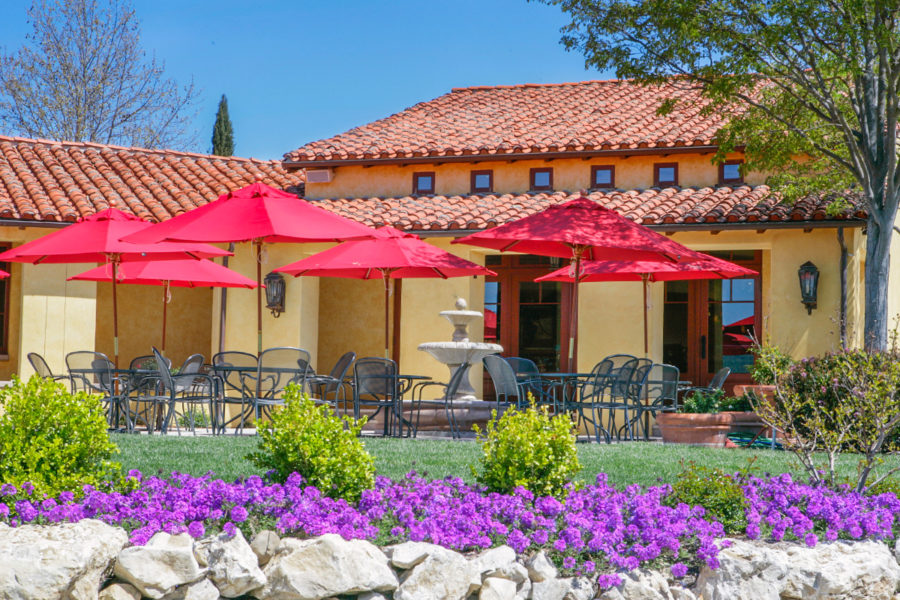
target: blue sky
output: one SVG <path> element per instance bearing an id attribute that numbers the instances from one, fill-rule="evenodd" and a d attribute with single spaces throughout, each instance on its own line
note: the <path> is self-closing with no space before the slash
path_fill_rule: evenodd
<path id="1" fill-rule="evenodd" d="M 167 75 L 185 83 L 192 77 L 201 91 L 196 124 L 199 151 L 208 152 L 213 121 L 220 94 L 226 93 L 235 132 L 236 155 L 272 159 L 311 140 L 327 137 L 448 92 L 452 87 L 572 81 L 612 77 L 609 73 L 586 72 L 581 54 L 566 52 L 559 43 L 560 29 L 567 21 L 558 8 L 521 0 L 400 0 L 381 2 L 348 0 L 262 1 L 132 0 L 142 25 L 143 47 L 165 62 Z M 3 0 L 0 9 L 0 44 L 7 52 L 20 46 L 30 29 L 24 14 L 31 0 Z"/>

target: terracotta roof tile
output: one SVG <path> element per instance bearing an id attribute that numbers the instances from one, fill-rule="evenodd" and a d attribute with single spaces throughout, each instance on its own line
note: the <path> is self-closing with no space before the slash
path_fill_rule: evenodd
<path id="1" fill-rule="evenodd" d="M 866 219 L 865 211 L 855 205 L 847 211 L 833 216 L 827 216 L 826 208 L 831 199 L 822 197 L 806 198 L 791 205 L 783 203 L 764 185 L 754 187 L 744 185 L 736 187 L 670 188 L 661 189 L 596 191 L 588 193 L 587 197 L 635 221 L 650 225 L 695 224 L 721 223 L 725 229 L 729 224 L 759 222 L 762 228 L 767 223 L 790 221 L 816 221 L 826 219 L 836 221 L 857 221 Z M 348 198 L 317 200 L 313 202 L 331 211 L 374 227 L 389 225 L 402 230 L 425 230 L 483 229 L 528 216 L 549 206 L 578 198 L 580 194 L 564 192 L 496 195 L 482 194 L 460 196 L 425 196 L 394 198 Z"/>
<path id="2" fill-rule="evenodd" d="M 705 103 L 696 91 L 676 81 L 648 88 L 623 79 L 571 83 L 459 88 L 435 99 L 417 104 L 401 112 L 329 138 L 311 142 L 285 155 L 286 160 L 292 162 L 335 160 L 351 160 L 496 154 L 566 152 L 644 148 L 668 148 L 715 145 L 715 134 L 725 122 L 725 114 L 703 114 Z M 674 110 L 665 116 L 656 113 L 662 102 L 668 99 L 679 100 Z"/>
<path id="3" fill-rule="evenodd" d="M 278 161 L 213 156 L 167 150 L 152 150 L 88 143 L 39 140 L 0 136 L 0 218 L 45 221 L 73 221 L 113 205 L 148 220 L 164 220 L 213 200 L 227 191 L 248 185 L 260 178 L 263 182 L 301 195 L 306 176 L 301 172 L 286 172 Z"/>

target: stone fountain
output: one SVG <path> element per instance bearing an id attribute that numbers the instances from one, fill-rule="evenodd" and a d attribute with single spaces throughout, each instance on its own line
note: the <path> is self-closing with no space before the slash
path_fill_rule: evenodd
<path id="1" fill-rule="evenodd" d="M 419 350 L 427 352 L 440 362 L 449 366 L 451 379 L 458 368 L 465 362 L 472 364 L 480 363 L 483 357 L 503 351 L 503 347 L 497 344 L 480 342 L 471 342 L 468 336 L 468 324 L 475 320 L 483 317 L 482 312 L 467 310 L 465 299 L 459 298 L 455 304 L 456 310 L 440 311 L 440 315 L 448 320 L 454 327 L 452 341 L 446 342 L 433 342 L 423 343 L 418 346 Z M 476 400 L 475 393 L 468 376 L 464 376 L 454 399 L 468 401 Z"/>

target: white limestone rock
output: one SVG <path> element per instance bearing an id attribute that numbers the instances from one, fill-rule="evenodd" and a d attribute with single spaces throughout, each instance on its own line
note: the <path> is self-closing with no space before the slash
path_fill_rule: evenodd
<path id="1" fill-rule="evenodd" d="M 193 539 L 187 534 L 171 535 L 164 532 L 159 532 L 153 536 L 145 546 L 137 546 L 126 548 L 119 554 L 115 567 L 115 575 L 135 586 L 144 596 L 155 600 L 162 598 L 180 586 L 195 582 L 205 576 L 206 570 L 199 565 L 193 552 Z"/>
<path id="2" fill-rule="evenodd" d="M 99 592 L 99 600 L 141 600 L 141 593 L 132 585 L 125 583 L 113 583 Z"/>
<path id="3" fill-rule="evenodd" d="M 680 586 L 670 588 L 669 581 L 659 571 L 645 570 L 634 570 L 628 573 L 621 573 L 622 584 L 604 591 L 599 597 L 602 600 L 694 600 L 695 598 L 692 592 Z"/>
<path id="4" fill-rule="evenodd" d="M 194 546 L 195 556 L 200 564 L 208 567 L 208 577 L 224 598 L 235 598 L 249 593 L 253 590 L 263 587 L 266 583 L 266 577 L 258 565 L 257 555 L 253 551 L 238 529 L 233 537 L 223 533 L 200 540 Z"/>
<path id="5" fill-rule="evenodd" d="M 96 600 L 104 572 L 108 570 L 118 554 L 129 540 L 125 530 L 94 520 L 83 520 L 79 522 L 47 526 L 0 527 L 0 598 L 43 600 Z"/>
<path id="6" fill-rule="evenodd" d="M 528 571 L 530 578 L 533 582 L 541 582 L 557 578 L 558 573 L 557 569 L 542 550 L 529 559 L 525 565 Z"/>
<path id="7" fill-rule="evenodd" d="M 322 600 L 333 596 L 395 590 L 400 585 L 396 575 L 390 567 L 387 557 L 372 544 L 362 540 L 347 541 L 335 534 L 328 534 L 309 540 L 285 539 L 281 541 L 278 552 L 264 568 L 268 583 L 262 588 L 250 593 L 261 600 L 300 599 L 305 600 Z"/>
<path id="8" fill-rule="evenodd" d="M 257 557 L 259 566 L 264 567 L 268 562 L 276 553 L 280 543 L 280 539 L 276 532 L 269 530 L 264 530 L 256 534 L 250 542 L 250 547 Z"/>
<path id="9" fill-rule="evenodd" d="M 470 560 L 471 568 L 477 572 L 482 578 L 488 573 L 502 569 L 516 563 L 516 553 L 512 548 L 506 545 L 502 545 L 497 547 L 486 550 Z"/>
<path id="10" fill-rule="evenodd" d="M 568 578 L 546 579 L 542 581 L 533 583 L 531 593 L 532 600 L 591 600 L 594 596 L 596 592 L 596 585 L 588 578 L 579 577 L 577 578 Z"/>
<path id="11" fill-rule="evenodd" d="M 375 592 L 365 592 L 367 593 L 360 594 L 357 598 L 357 600 L 387 600 L 386 596 L 382 594 Z"/>
<path id="12" fill-rule="evenodd" d="M 900 581 L 900 569 L 889 546 L 876 542 L 836 543 L 822 543 L 813 548 L 790 543 L 772 544 L 734 540 L 732 545 L 719 553 L 720 568 L 713 570 L 705 568 L 700 573 L 695 590 L 697 595 L 707 600 L 733 599 L 738 600 L 760 600 L 788 598 L 802 598 L 806 600 L 845 599 L 892 599 Z"/>
<path id="13" fill-rule="evenodd" d="M 392 565 L 397 568 L 403 570 L 411 569 L 426 559 L 427 557 L 436 552 L 444 552 L 444 547 L 429 543 L 408 541 L 388 547 L 384 549 L 385 553 L 390 559 Z"/>
<path id="14" fill-rule="evenodd" d="M 479 572 L 473 568 L 465 557 L 458 553 L 435 545 L 426 558 L 405 574 L 401 583 L 394 595 L 394 600 L 463 600 L 481 587 L 481 577 Z"/>
<path id="15" fill-rule="evenodd" d="M 220 596 L 219 591 L 213 583 L 207 579 L 202 579 L 199 581 L 179 587 L 165 596 L 163 600 L 219 600 Z"/>
<path id="16" fill-rule="evenodd" d="M 508 579 L 496 577 L 488 577 L 483 580 L 482 585 L 479 591 L 479 600 L 516 600 L 517 588 L 516 583 Z"/>

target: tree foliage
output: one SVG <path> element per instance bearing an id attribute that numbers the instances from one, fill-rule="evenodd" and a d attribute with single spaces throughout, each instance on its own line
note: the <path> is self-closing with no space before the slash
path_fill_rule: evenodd
<path id="1" fill-rule="evenodd" d="M 651 84 L 663 81 L 698 88 L 709 101 L 704 110 L 723 112 L 731 122 L 721 133 L 719 158 L 738 145 L 744 146 L 747 170 L 762 170 L 776 174 L 771 180 L 788 198 L 810 193 L 834 194 L 836 199 L 857 192 L 868 213 L 865 336 L 866 347 L 884 349 L 887 345 L 887 288 L 890 240 L 900 198 L 900 172 L 896 152 L 900 79 L 900 0 L 780 0 L 764 2 L 757 0 L 543 0 L 561 7 L 572 19 L 563 30 L 563 44 L 584 54 L 587 65 L 601 69 L 614 68 L 618 75 Z M 663 103 L 661 111 L 671 110 L 672 105 Z M 845 208 L 837 201 L 833 210 Z"/>
<path id="2" fill-rule="evenodd" d="M 119 144 L 153 148 L 194 146 L 194 140 L 190 128 L 196 92 L 192 82 L 182 87 L 164 76 L 164 66 L 141 50 L 139 22 L 128 0 L 36 0 L 27 13 L 34 30 L 16 53 L 0 55 L 0 123 L 4 128 L 30 137 Z"/>
<path id="3" fill-rule="evenodd" d="M 232 123 L 229 116 L 227 99 L 224 93 L 220 100 L 213 129 L 212 138 L 212 154 L 220 156 L 232 156 L 234 153 L 234 140 Z"/>

